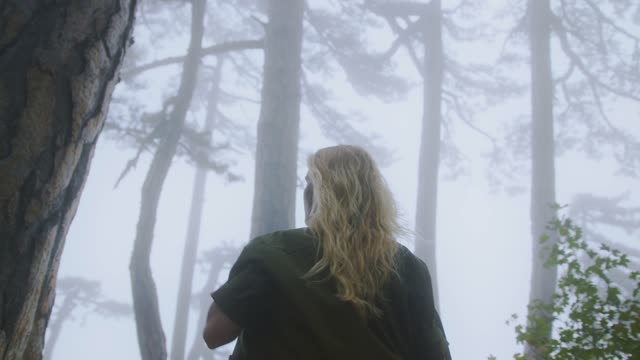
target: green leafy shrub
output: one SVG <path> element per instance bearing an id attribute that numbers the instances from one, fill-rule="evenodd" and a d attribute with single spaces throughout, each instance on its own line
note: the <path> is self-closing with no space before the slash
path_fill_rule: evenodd
<path id="1" fill-rule="evenodd" d="M 558 266 L 559 277 L 552 304 L 537 302 L 530 304 L 527 325 L 517 324 L 515 328 L 518 344 L 526 344 L 537 351 L 537 359 L 640 359 L 640 272 L 631 270 L 629 257 L 620 251 L 602 244 L 597 248 L 584 240 L 581 228 L 577 226 L 567 217 L 553 221 L 549 228 L 556 235 L 557 243 L 550 246 L 550 251 L 545 266 Z M 625 275 L 613 282 L 611 275 L 614 270 Z M 514 359 L 526 359 L 525 354 L 515 354 Z M 542 237 L 541 242 L 549 244 L 549 237 Z M 517 320 L 517 316 L 513 315 L 509 325 Z"/>

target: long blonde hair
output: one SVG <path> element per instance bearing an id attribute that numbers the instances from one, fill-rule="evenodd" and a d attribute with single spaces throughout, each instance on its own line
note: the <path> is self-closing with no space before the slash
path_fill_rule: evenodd
<path id="1" fill-rule="evenodd" d="M 340 145 L 319 150 L 308 158 L 309 175 L 313 188 L 313 205 L 307 223 L 311 231 L 319 240 L 319 248 L 318 261 L 304 277 L 311 278 L 326 271 L 336 280 L 338 298 L 351 303 L 362 316 L 380 315 L 380 310 L 376 305 L 377 300 L 383 299 L 382 291 L 386 282 L 395 271 L 394 259 L 398 248 L 397 237 L 403 230 L 397 219 L 397 211 L 392 195 L 372 157 L 363 148 L 346 145 Z"/>

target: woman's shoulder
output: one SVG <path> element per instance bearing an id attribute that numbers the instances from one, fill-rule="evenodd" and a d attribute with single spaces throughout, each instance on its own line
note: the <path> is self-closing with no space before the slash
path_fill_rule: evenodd
<path id="1" fill-rule="evenodd" d="M 301 250 L 315 249 L 315 240 L 308 228 L 296 228 L 287 230 L 277 231 L 259 236 L 251 240 L 244 250 L 253 251 L 282 251 L 287 253 L 300 251 Z"/>
<path id="2" fill-rule="evenodd" d="M 398 243 L 398 246 L 396 255 L 396 259 L 397 263 L 398 263 L 405 266 L 410 265 L 415 265 L 416 260 L 418 260 L 416 256 L 407 247 L 400 243 Z"/>
<path id="3" fill-rule="evenodd" d="M 420 277 L 429 276 L 429 271 L 427 266 L 425 262 L 417 256 L 410 250 L 402 244 L 398 244 L 399 248 L 397 254 L 397 263 L 400 271 L 404 277 L 408 277 L 413 278 L 417 276 Z"/>
<path id="4" fill-rule="evenodd" d="M 276 247 L 295 241 L 302 240 L 308 238 L 313 238 L 308 228 L 305 227 L 301 228 L 295 228 L 293 229 L 276 231 L 259 236 L 255 238 L 250 241 L 249 245 L 262 246 L 269 246 Z"/>
<path id="5" fill-rule="evenodd" d="M 316 256 L 315 239 L 303 228 L 270 233 L 255 238 L 248 243 L 244 248 L 240 257 L 244 261 L 250 261 L 258 264 L 278 277 L 291 278 L 294 273 L 296 279 L 303 274 L 312 266 Z"/>

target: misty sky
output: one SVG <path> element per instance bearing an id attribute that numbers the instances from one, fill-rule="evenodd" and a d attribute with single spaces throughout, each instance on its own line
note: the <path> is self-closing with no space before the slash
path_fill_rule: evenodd
<path id="1" fill-rule="evenodd" d="M 516 195 L 492 191 L 487 177 L 490 142 L 467 127 L 456 126 L 452 135 L 465 156 L 464 174 L 452 180 L 442 168 L 438 205 L 437 252 L 441 314 L 454 359 L 485 359 L 491 353 L 504 360 L 520 349 L 515 343 L 513 327 L 504 324 L 512 313 L 524 314 L 529 294 L 530 252 L 528 177 L 525 172 L 516 185 L 525 190 Z M 80 276 L 101 282 L 103 292 L 111 298 L 131 304 L 129 264 L 137 220 L 141 186 L 151 157 L 146 153 L 133 171 L 114 190 L 114 184 L 134 150 L 103 136 L 99 142 L 79 207 L 66 241 L 58 277 Z M 396 57 L 397 72 L 411 78 L 415 85 L 405 98 L 387 103 L 374 98 L 357 96 L 340 73 L 329 80 L 340 106 L 360 112 L 365 120 L 354 125 L 367 134 L 378 134 L 381 143 L 393 152 L 394 162 L 382 170 L 398 203 L 406 226 L 412 230 L 414 222 L 422 107 L 421 80 L 404 52 Z M 162 193 L 152 252 L 152 270 L 157 287 L 164 331 L 170 346 L 183 247 L 195 168 L 178 158 L 171 169 Z M 199 253 L 228 241 L 240 245 L 248 241 L 253 189 L 253 155 L 246 151 L 237 155 L 234 169 L 244 177 L 244 181 L 231 183 L 212 173 L 208 177 Z M 66 321 L 54 353 L 54 359 L 139 359 L 139 353 L 133 317 L 113 320 L 79 310 L 75 321 Z M 606 157 L 594 160 L 574 151 L 557 158 L 557 199 L 560 204 L 570 204 L 573 194 L 582 193 L 615 196 L 627 191 L 630 195 L 628 205 L 640 205 L 640 182 L 616 175 L 616 165 Z M 475 123 L 497 136 L 503 125 L 520 115 L 530 113 L 527 91 L 523 96 L 475 114 Z M 144 101 L 148 109 L 157 110 L 164 96 L 174 90 L 179 66 L 169 66 L 139 77 L 149 87 L 131 100 Z M 299 157 L 304 160 L 309 152 L 334 143 L 325 137 L 307 110 L 302 111 Z M 492 62 L 501 45 L 501 38 L 454 49 L 458 58 Z M 146 55 L 148 60 L 185 53 L 187 34 L 176 34 L 156 41 Z M 613 120 L 640 136 L 640 104 L 622 103 L 612 112 Z M 259 107 L 246 103 L 229 109 L 228 113 L 250 128 L 254 135 Z M 144 27 L 137 25 L 135 47 L 150 47 Z M 201 330 L 195 327 L 197 313 L 193 308 L 187 349 Z M 297 226 L 303 226 L 302 188 L 297 190 Z M 201 267 L 197 269 L 193 290 L 199 291 L 206 277 Z M 391 38 L 382 34 L 373 40 L 376 47 L 385 48 Z M 512 75 L 520 81 L 527 81 L 529 73 L 523 72 Z M 626 241 L 637 235 L 620 233 L 617 240 Z M 260 51 L 246 53 L 261 64 Z M 298 167 L 298 175 L 304 177 L 307 167 Z M 201 111 L 189 115 L 202 122 Z M 491 10 L 497 9 L 502 2 L 493 1 Z M 259 91 L 245 95 L 259 99 Z M 227 85 L 233 89 L 233 79 L 225 79 Z M 188 14 L 188 7 L 183 7 L 181 16 Z M 214 140 L 222 140 L 219 134 L 214 134 Z M 411 248 L 410 238 L 403 241 Z"/>

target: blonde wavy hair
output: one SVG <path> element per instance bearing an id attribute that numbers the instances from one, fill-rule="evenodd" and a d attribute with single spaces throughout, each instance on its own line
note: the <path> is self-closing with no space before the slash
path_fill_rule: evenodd
<path id="1" fill-rule="evenodd" d="M 382 313 L 375 303 L 384 299 L 382 292 L 385 283 L 395 272 L 395 256 L 398 249 L 397 236 L 405 230 L 398 223 L 396 205 L 386 183 L 372 157 L 361 147 L 346 145 L 340 145 L 319 150 L 308 158 L 309 178 L 313 187 L 313 203 L 307 223 L 311 232 L 319 239 L 318 261 L 304 277 L 308 279 L 327 272 L 335 279 L 337 286 L 337 294 L 340 299 L 350 302 L 362 316 L 378 316 Z"/>

